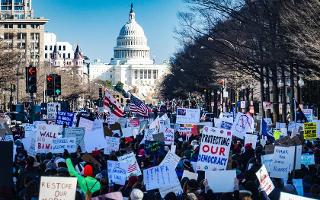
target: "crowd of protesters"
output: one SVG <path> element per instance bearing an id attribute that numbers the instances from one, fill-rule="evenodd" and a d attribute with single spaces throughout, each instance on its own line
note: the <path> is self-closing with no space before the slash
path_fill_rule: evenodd
<path id="1" fill-rule="evenodd" d="M 133 200 L 156 200 L 160 199 L 171 200 L 264 200 L 279 200 L 281 191 L 293 194 L 298 194 L 296 189 L 292 182 L 292 179 L 303 179 L 303 184 L 304 196 L 316 199 L 320 199 L 320 141 L 316 140 L 312 142 L 301 139 L 303 146 L 303 153 L 310 153 L 314 154 L 315 160 L 315 165 L 305 166 L 303 164 L 300 170 L 294 170 L 285 182 L 283 179 L 271 178 L 275 188 L 269 196 L 261 190 L 259 182 L 255 174 L 261 167 L 261 156 L 266 153 L 263 145 L 258 141 L 256 148 L 254 150 L 251 144 L 244 145 L 243 141 L 233 137 L 227 169 L 231 169 L 236 170 L 236 180 L 234 180 L 234 192 L 230 193 L 217 193 L 209 187 L 203 171 L 198 171 L 198 180 L 190 180 L 187 178 L 182 178 L 183 170 L 194 172 L 191 162 L 196 162 L 199 154 L 200 140 L 201 135 L 194 135 L 187 138 L 176 132 L 175 135 L 176 154 L 181 158 L 176 168 L 176 172 L 180 181 L 183 192 L 182 194 L 169 193 L 162 199 L 158 189 L 154 190 L 146 191 L 142 176 L 133 176 L 129 177 L 124 186 L 111 183 L 108 179 L 107 162 L 109 160 L 117 161 L 117 157 L 133 151 L 141 170 L 149 168 L 154 166 L 158 166 L 165 156 L 166 152 L 155 155 L 149 155 L 144 148 L 144 144 L 140 144 L 144 134 L 139 135 L 135 138 L 121 138 L 120 150 L 109 155 L 104 155 L 103 150 L 97 151 L 93 151 L 90 155 L 98 162 L 86 162 L 82 159 L 83 153 L 79 146 L 76 153 L 69 153 L 66 151 L 62 154 L 38 154 L 34 157 L 30 156 L 24 148 L 21 138 L 15 136 L 16 154 L 14 158 L 13 177 L 13 185 L 9 188 L 0 188 L 0 199 L 10 199 L 33 200 L 39 199 L 40 176 L 77 177 L 78 182 L 78 186 L 76 194 L 76 199 L 86 199 L 113 192 L 120 191 L 125 198 Z M 170 146 L 165 146 L 165 151 L 169 151 Z M 213 180 L 218 182 L 221 180 Z"/>

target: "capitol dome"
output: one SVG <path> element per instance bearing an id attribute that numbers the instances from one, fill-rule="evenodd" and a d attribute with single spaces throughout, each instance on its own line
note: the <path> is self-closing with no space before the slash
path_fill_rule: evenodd
<path id="1" fill-rule="evenodd" d="M 137 23 L 135 17 L 135 13 L 133 9 L 133 5 L 131 3 L 131 7 L 129 15 L 129 20 L 121 29 L 118 37 L 117 38 L 117 45 L 114 49 L 114 56 L 111 60 L 111 64 L 154 64 L 150 57 L 150 49 L 147 44 L 147 39 L 144 32 L 143 28 Z"/>

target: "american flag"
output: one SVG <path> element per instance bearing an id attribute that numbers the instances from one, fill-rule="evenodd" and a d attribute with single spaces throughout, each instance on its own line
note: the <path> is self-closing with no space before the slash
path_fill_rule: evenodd
<path id="1" fill-rule="evenodd" d="M 131 94 L 129 106 L 130 111 L 134 113 L 137 113 L 142 116 L 148 116 L 148 107 L 139 99 L 133 95 Z"/>
<path id="2" fill-rule="evenodd" d="M 137 171 L 136 162 L 133 164 L 129 165 L 128 169 L 128 173 L 133 173 L 136 169 Z"/>

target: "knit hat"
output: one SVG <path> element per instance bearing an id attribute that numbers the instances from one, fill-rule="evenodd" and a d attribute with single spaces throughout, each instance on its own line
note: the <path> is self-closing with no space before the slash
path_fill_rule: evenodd
<path id="1" fill-rule="evenodd" d="M 88 164 L 84 167 L 83 172 L 84 176 L 91 176 L 92 178 L 93 174 L 93 167 L 90 165 Z"/>
<path id="2" fill-rule="evenodd" d="M 131 176 L 130 178 L 129 176 L 128 185 L 128 186 L 132 186 L 138 181 L 138 177 L 136 176 Z"/>
<path id="3" fill-rule="evenodd" d="M 130 195 L 130 199 L 133 200 L 142 200 L 144 195 L 142 191 L 138 189 L 133 189 Z"/>

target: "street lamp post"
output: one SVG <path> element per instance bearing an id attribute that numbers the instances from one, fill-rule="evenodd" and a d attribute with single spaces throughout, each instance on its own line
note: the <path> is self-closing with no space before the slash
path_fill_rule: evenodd
<path id="1" fill-rule="evenodd" d="M 282 122 L 285 122 L 285 117 L 284 117 L 286 113 L 284 112 L 284 108 L 286 105 L 285 101 L 284 100 L 284 93 L 283 88 L 284 84 L 281 79 L 280 79 L 278 83 L 278 87 L 280 90 L 280 97 L 279 110 L 281 110 Z"/>
<path id="2" fill-rule="evenodd" d="M 297 77 L 300 78 L 298 80 L 297 95 L 298 99 L 298 103 L 300 104 L 304 103 L 302 101 L 302 87 L 304 87 L 304 82 L 302 78 L 301 77 Z"/>

